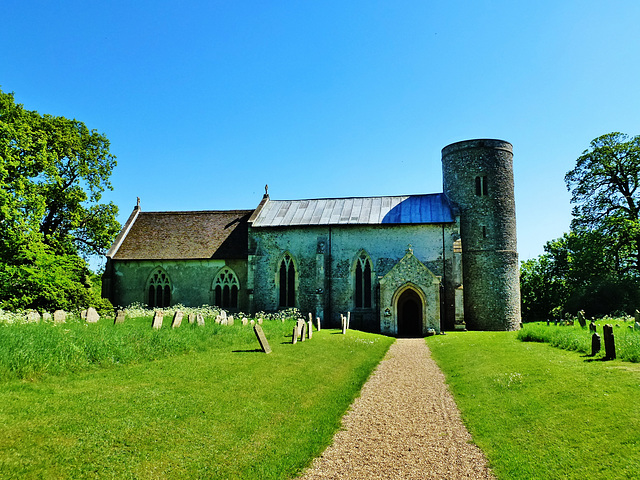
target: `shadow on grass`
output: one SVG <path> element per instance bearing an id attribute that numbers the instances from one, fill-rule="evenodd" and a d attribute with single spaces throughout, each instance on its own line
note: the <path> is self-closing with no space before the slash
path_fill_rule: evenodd
<path id="1" fill-rule="evenodd" d="M 232 353 L 254 353 L 258 352 L 260 353 L 264 353 L 262 349 L 258 348 L 259 349 L 243 350 L 233 350 Z"/>

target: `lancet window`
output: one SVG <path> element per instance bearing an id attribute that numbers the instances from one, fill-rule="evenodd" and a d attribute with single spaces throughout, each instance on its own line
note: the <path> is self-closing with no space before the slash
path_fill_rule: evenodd
<path id="1" fill-rule="evenodd" d="M 485 176 L 477 176 L 475 179 L 476 195 L 479 196 L 486 196 L 488 193 L 487 181 L 487 177 Z"/>
<path id="2" fill-rule="evenodd" d="M 355 277 L 355 308 L 371 308 L 372 304 L 372 286 L 371 281 L 372 273 L 371 262 L 366 253 L 362 252 L 356 260 Z"/>
<path id="3" fill-rule="evenodd" d="M 286 254 L 280 263 L 279 272 L 279 307 L 286 308 L 295 307 L 295 267 L 292 259 L 290 255 Z"/>

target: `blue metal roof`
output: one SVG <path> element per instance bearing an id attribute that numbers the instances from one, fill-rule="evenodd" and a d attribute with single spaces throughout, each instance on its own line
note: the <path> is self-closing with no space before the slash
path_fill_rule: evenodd
<path id="1" fill-rule="evenodd" d="M 444 193 L 433 194 L 384 197 L 366 197 L 327 199 L 297 200 L 267 200 L 255 217 L 252 224 L 253 227 L 275 227 L 305 225 L 416 224 L 450 223 L 455 221 L 454 213 Z"/>

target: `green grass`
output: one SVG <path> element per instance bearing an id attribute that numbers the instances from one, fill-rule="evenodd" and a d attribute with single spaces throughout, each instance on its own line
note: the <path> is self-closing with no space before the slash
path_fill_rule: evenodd
<path id="1" fill-rule="evenodd" d="M 559 326 L 551 325 L 547 326 L 546 322 L 536 322 L 532 323 L 525 323 L 522 329 L 517 334 L 518 339 L 527 342 L 544 342 L 556 347 L 591 355 L 591 340 L 592 332 L 587 328 L 582 328 L 576 323 L 572 326 Z M 614 338 L 616 349 L 616 357 L 621 360 L 636 363 L 640 362 L 640 331 L 629 328 L 633 324 L 622 320 L 607 319 L 596 322 L 596 327 L 601 339 L 601 351 L 594 358 L 602 358 L 605 354 L 604 340 L 602 326 L 611 323 L 614 327 Z"/>
<path id="2" fill-rule="evenodd" d="M 573 351 L 560 350 L 543 343 L 524 343 L 516 340 L 516 332 L 464 332 L 431 337 L 427 341 L 437 362 L 444 372 L 465 421 L 477 444 L 484 450 L 499 479 L 612 479 L 637 478 L 640 471 L 640 416 L 636 401 L 640 392 L 640 365 L 615 361 L 595 361 Z"/>
<path id="3" fill-rule="evenodd" d="M 35 380 L 6 379 L 0 383 L 0 478 L 155 478 L 283 479 L 293 477 L 328 445 L 344 413 L 394 339 L 353 331 L 344 336 L 333 330 L 316 331 L 311 341 L 290 345 L 293 322 L 269 321 L 263 327 L 274 353 L 267 355 L 258 351 L 259 346 L 251 328 L 235 325 L 216 332 L 216 326 L 207 324 L 198 334 L 209 333 L 202 349 L 192 349 L 153 361 L 137 359 L 132 364 L 120 365 L 103 362 L 61 375 L 46 374 Z M 184 332 L 166 329 L 153 333 L 152 341 L 162 343 L 190 333 L 188 325 Z M 145 322 L 140 335 L 147 335 L 151 321 Z M 128 339 L 135 338 L 133 321 Z"/>

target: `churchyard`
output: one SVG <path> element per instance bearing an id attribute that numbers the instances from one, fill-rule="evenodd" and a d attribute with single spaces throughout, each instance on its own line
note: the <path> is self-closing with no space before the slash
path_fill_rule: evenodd
<path id="1" fill-rule="evenodd" d="M 23 323 L 23 316 L 0 313 L 0 413 L 0 478 L 292 478 L 326 447 L 340 424 L 340 419 L 394 339 L 347 329 L 347 315 L 340 329 L 318 329 L 315 318 L 303 318 L 294 312 L 260 318 L 222 316 L 215 308 L 183 309 L 181 319 L 175 309 L 163 311 L 162 323 L 153 312 L 137 307 L 127 310 L 126 318 L 67 315 L 63 323 L 53 315 L 37 322 Z M 633 319 L 606 319 L 596 322 L 600 334 L 605 323 L 613 324 L 618 359 L 604 362 L 604 352 L 590 356 L 590 330 L 579 325 L 525 324 L 521 332 L 454 332 L 425 339 L 442 369 L 475 442 L 484 450 L 498 479 L 563 479 L 632 478 L 640 468 L 640 416 L 634 406 L 640 386 L 640 364 L 624 361 L 627 339 L 638 338 Z M 268 355 L 258 334 L 261 329 L 269 350 Z"/>

